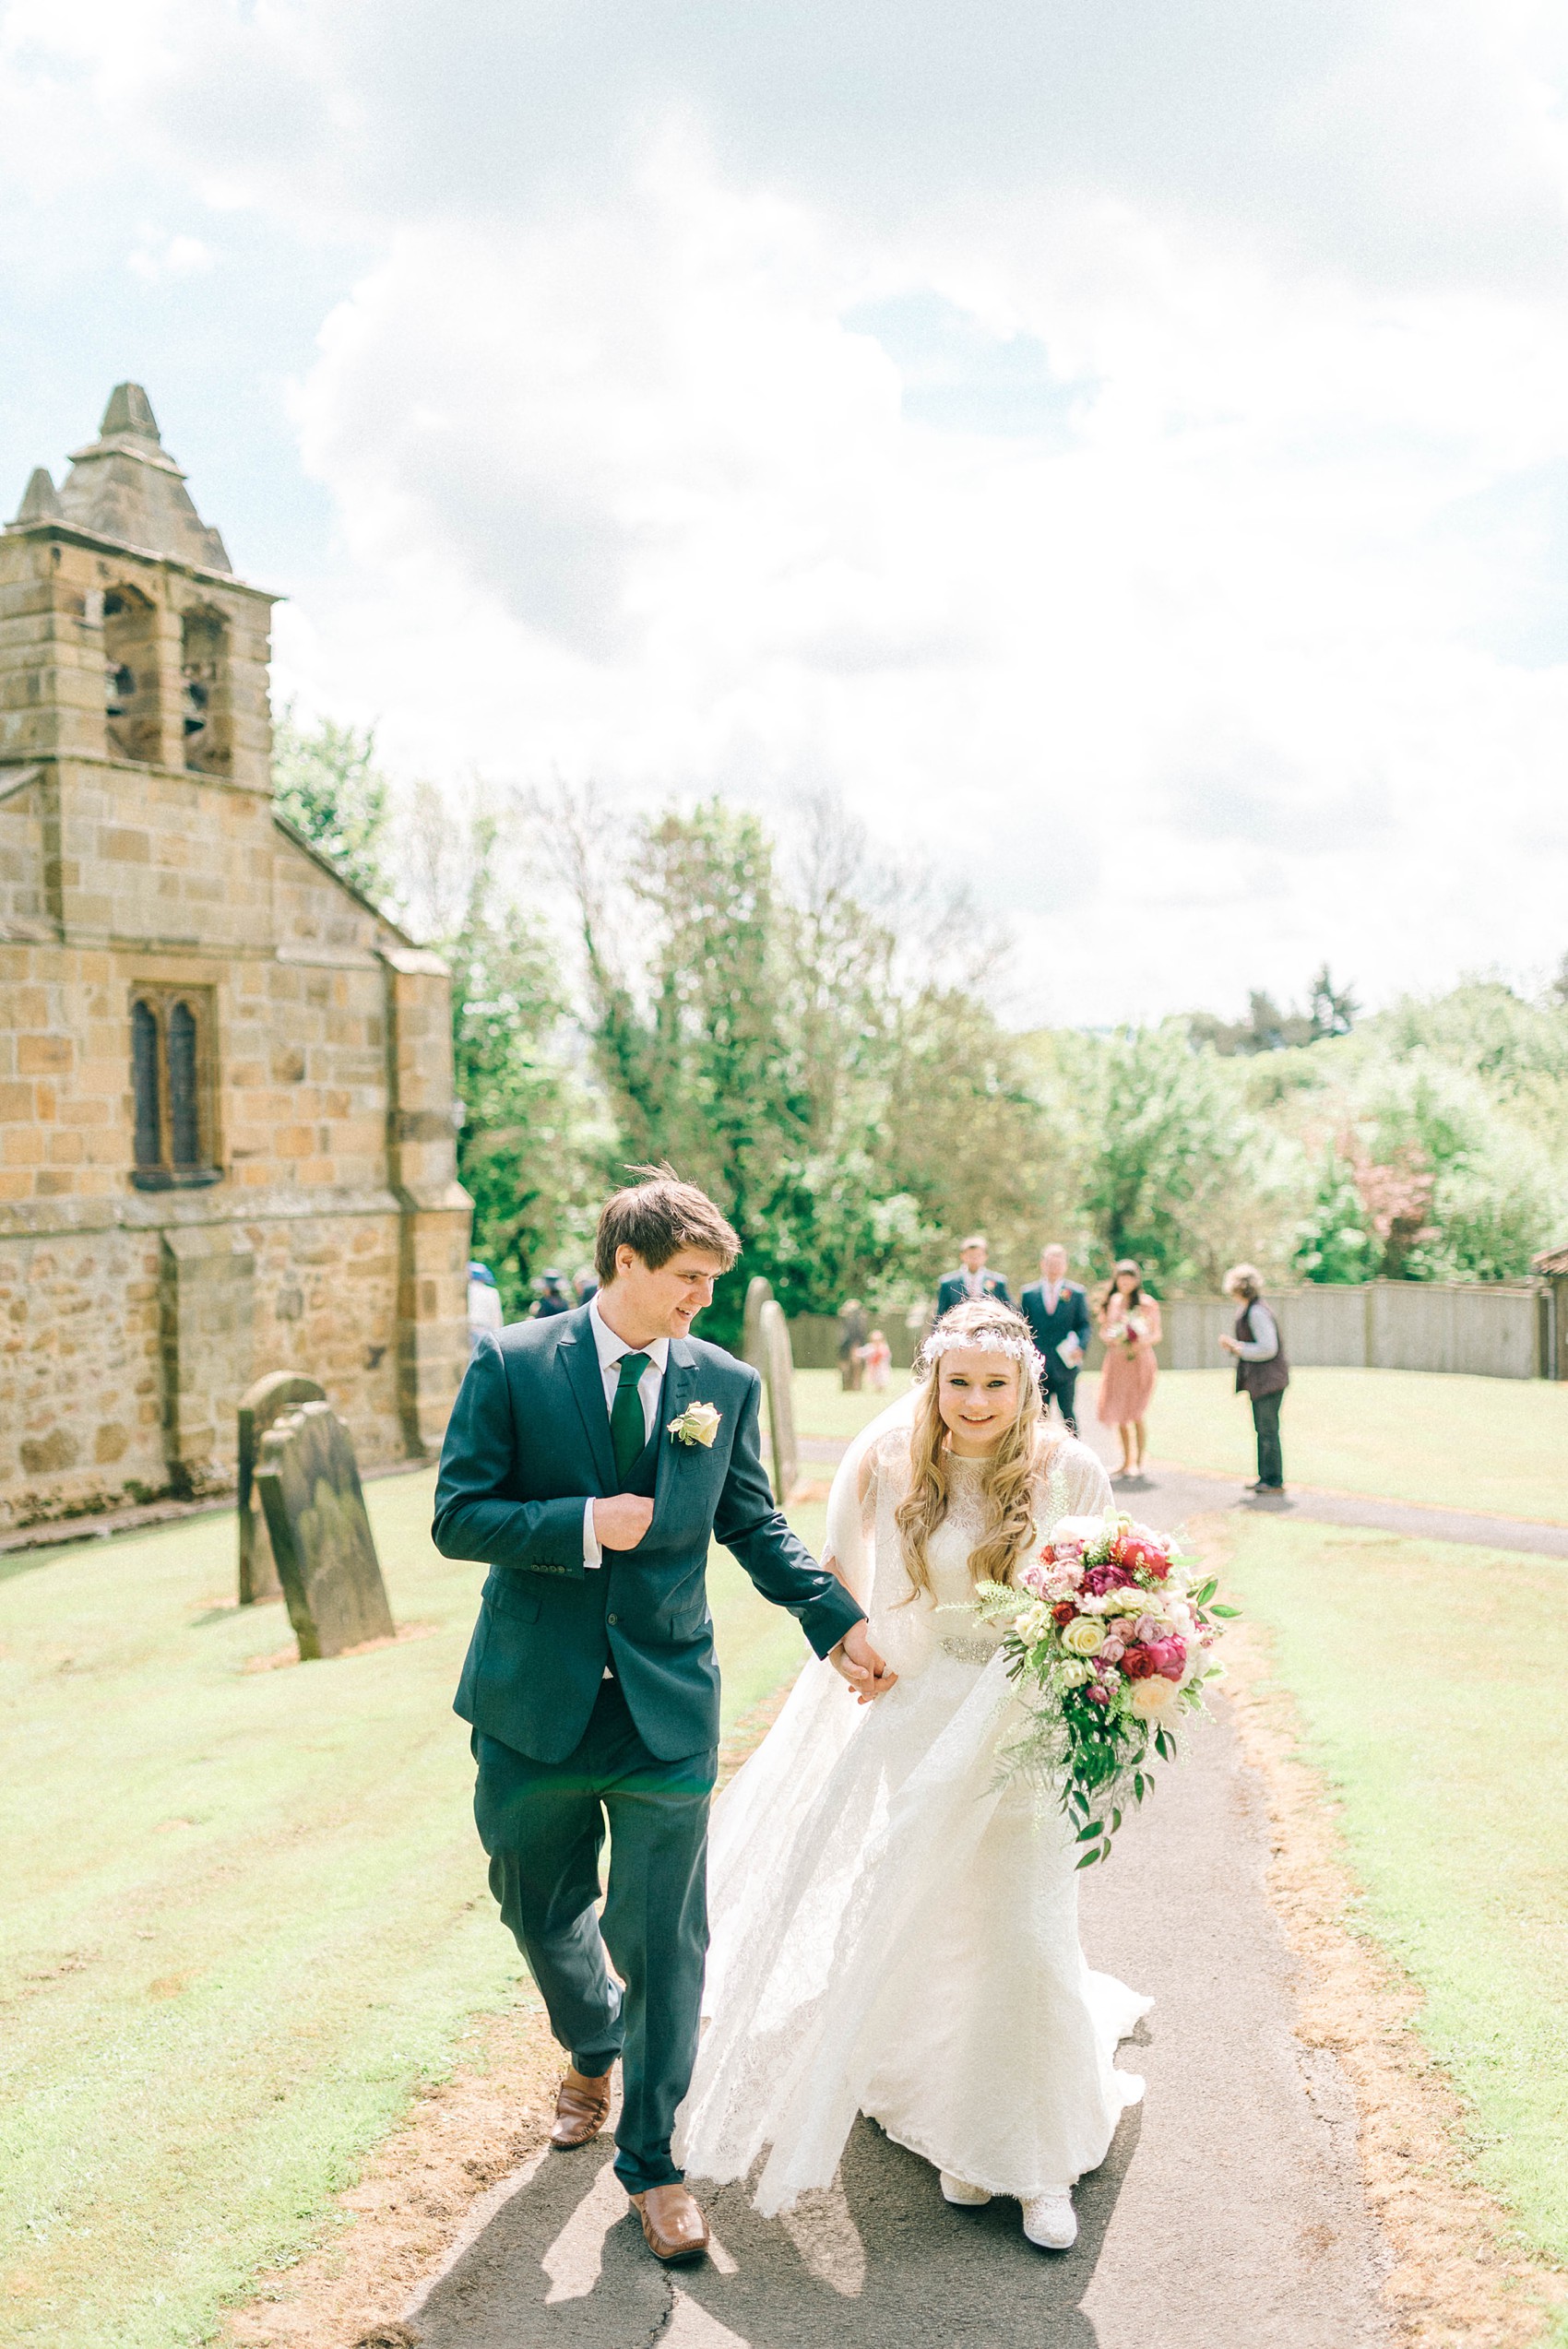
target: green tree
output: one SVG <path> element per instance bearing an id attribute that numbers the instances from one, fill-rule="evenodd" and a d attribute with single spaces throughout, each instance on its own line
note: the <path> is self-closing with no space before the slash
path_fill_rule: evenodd
<path id="1" fill-rule="evenodd" d="M 391 904 L 396 895 L 386 860 L 391 807 L 389 781 L 374 763 L 374 729 L 359 730 L 324 718 L 306 730 L 297 723 L 290 704 L 274 727 L 273 771 L 274 800 L 280 813 L 333 863 L 350 884 L 378 907 Z"/>
<path id="2" fill-rule="evenodd" d="M 471 819 L 467 848 L 469 880 L 458 927 L 440 945 L 452 971 L 454 1077 L 463 1120 L 457 1133 L 457 1173 L 474 1201 L 473 1251 L 495 1274 L 508 1320 L 526 1313 L 538 1274 L 559 1256 L 568 1275 L 588 1255 L 599 1188 L 599 1156 L 590 1107 L 571 1064 L 569 1014 L 552 939 L 541 922 L 503 894 L 497 872 L 498 822 L 482 813 Z"/>
<path id="3" fill-rule="evenodd" d="M 1307 1015 L 1312 1033 L 1309 1041 L 1317 1042 L 1349 1034 L 1361 1009 L 1348 988 L 1336 988 L 1329 967 L 1325 961 L 1309 987 Z"/>
<path id="4" fill-rule="evenodd" d="M 1053 1131 L 1071 1137 L 1072 1183 L 1084 1243 L 1093 1267 L 1103 1274 L 1120 1256 L 1134 1257 L 1158 1288 L 1216 1285 L 1226 1263 L 1243 1254 L 1268 1258 L 1260 1233 L 1277 1214 L 1273 1195 L 1281 1183 L 1268 1141 L 1246 1104 L 1243 1074 L 1226 1059 L 1194 1047 L 1188 1022 L 1174 1019 L 1154 1028 L 1127 1029 L 1110 1036 L 1058 1037 L 1046 1057 L 1041 1086 Z"/>
<path id="5" fill-rule="evenodd" d="M 1310 1213 L 1299 1226 L 1292 1262 L 1297 1275 L 1310 1283 L 1325 1285 L 1364 1282 L 1377 1267 L 1381 1252 L 1368 1227 L 1366 1212 L 1350 1164 L 1332 1145 L 1324 1153 L 1321 1173 Z"/>
<path id="6" fill-rule="evenodd" d="M 1194 1041 L 1206 1045 L 1222 1057 L 1249 1056 L 1290 1050 L 1349 1034 L 1360 1009 L 1349 989 L 1336 986 L 1326 961 L 1310 981 L 1305 1010 L 1285 1012 L 1267 991 L 1251 990 L 1246 1019 L 1229 1024 L 1208 1013 L 1194 1014 L 1187 1023 Z"/>
<path id="7" fill-rule="evenodd" d="M 593 848 L 611 830 L 589 805 L 556 807 L 578 886 L 595 1060 L 615 1121 L 623 1163 L 667 1158 L 719 1201 L 743 1240 L 743 1263 L 719 1288 L 705 1326 L 720 1339 L 735 1335 L 745 1278 L 762 1272 L 789 1312 L 832 1310 L 850 1292 L 897 1304 L 925 1290 L 956 1221 L 994 1220 L 1028 1184 L 1036 1107 L 1011 1064 L 1017 1055 L 973 993 L 930 976 L 935 917 L 863 868 L 848 827 L 821 823 L 790 873 L 757 819 L 716 801 L 654 819 L 625 836 L 624 864 L 606 876 Z"/>

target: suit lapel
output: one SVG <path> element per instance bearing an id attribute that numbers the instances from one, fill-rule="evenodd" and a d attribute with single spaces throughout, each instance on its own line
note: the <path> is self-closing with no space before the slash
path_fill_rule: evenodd
<path id="1" fill-rule="evenodd" d="M 653 1440 L 659 1444 L 654 1496 L 656 1514 L 675 1469 L 677 1444 L 667 1433 L 669 1424 L 683 1411 L 690 1400 L 696 1375 L 696 1362 L 683 1340 L 671 1340 L 666 1376 Z"/>
<path id="2" fill-rule="evenodd" d="M 585 1308 L 578 1323 L 563 1334 L 558 1353 L 580 1415 L 603 1496 L 615 1493 L 618 1487 L 600 1367 Z"/>

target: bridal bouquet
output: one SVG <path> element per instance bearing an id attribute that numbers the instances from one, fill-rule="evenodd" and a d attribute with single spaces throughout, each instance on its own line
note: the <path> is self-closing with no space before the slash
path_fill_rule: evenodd
<path id="1" fill-rule="evenodd" d="M 1172 1727 L 1181 1714 L 1204 1714 L 1204 1684 L 1220 1676 L 1212 1654 L 1220 1621 L 1239 1611 L 1215 1601 L 1217 1586 L 1174 1542 L 1111 1510 L 1105 1516 L 1059 1519 L 1039 1553 L 1017 1572 L 1015 1586 L 987 1584 L 976 1594 L 979 1611 L 989 1619 L 1005 1621 L 1009 1675 L 1021 1689 L 1039 1690 L 1042 1702 L 1029 1702 L 1030 1726 L 1004 1756 L 1009 1777 L 1024 1772 L 1060 1783 L 1062 1807 L 1076 1822 L 1077 1840 L 1087 1846 L 1078 1867 L 1107 1858 L 1126 1802 L 1140 1803 L 1154 1786 L 1148 1754 L 1168 1762 L 1177 1755 Z"/>

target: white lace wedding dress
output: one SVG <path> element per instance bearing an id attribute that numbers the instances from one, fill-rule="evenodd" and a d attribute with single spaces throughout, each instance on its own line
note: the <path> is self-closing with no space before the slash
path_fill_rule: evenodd
<path id="1" fill-rule="evenodd" d="M 861 1709 L 829 1665 L 809 1664 L 773 1730 L 715 1807 L 710 1858 L 709 2023 L 676 2132 L 675 2158 L 695 2176 L 725 2182 L 747 2175 L 766 2148 L 755 2206 L 769 2216 L 831 2181 L 858 2110 L 872 2116 L 892 2138 L 971 2185 L 1026 2201 L 1069 2185 L 1102 2162 L 1123 2109 L 1142 2095 L 1142 2081 L 1114 2068 L 1113 2050 L 1151 2002 L 1086 1965 L 1077 1939 L 1076 1851 L 1053 1799 L 1019 1781 L 999 1790 L 997 1757 L 1021 1718 L 998 1651 L 999 1632 L 974 1617 L 968 1560 L 983 1529 L 979 1465 L 955 1461 L 951 1512 L 928 1546 L 932 1594 L 913 1598 L 893 1513 L 909 1479 L 909 1402 L 876 1421 L 842 1465 L 829 1506 L 829 1546 L 869 1615 L 872 1642 L 901 1676 L 890 1692 Z M 1104 1467 L 1082 1443 L 1064 1440 L 1052 1456 L 1039 1520 L 1101 1512 L 1111 1498 Z M 862 1459 L 871 1469 L 863 1507 L 855 1490 Z"/>

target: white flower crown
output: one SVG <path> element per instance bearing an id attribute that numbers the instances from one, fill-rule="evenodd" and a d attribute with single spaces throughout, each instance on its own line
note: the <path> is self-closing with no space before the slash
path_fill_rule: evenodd
<path id="1" fill-rule="evenodd" d="M 916 1357 L 913 1374 L 918 1382 L 927 1377 L 939 1358 L 949 1351 L 961 1350 L 1002 1354 L 1029 1368 L 1038 1378 L 1044 1367 L 1041 1356 L 1029 1338 L 1015 1331 L 997 1326 L 970 1330 L 945 1330 L 939 1327 L 925 1339 Z"/>

